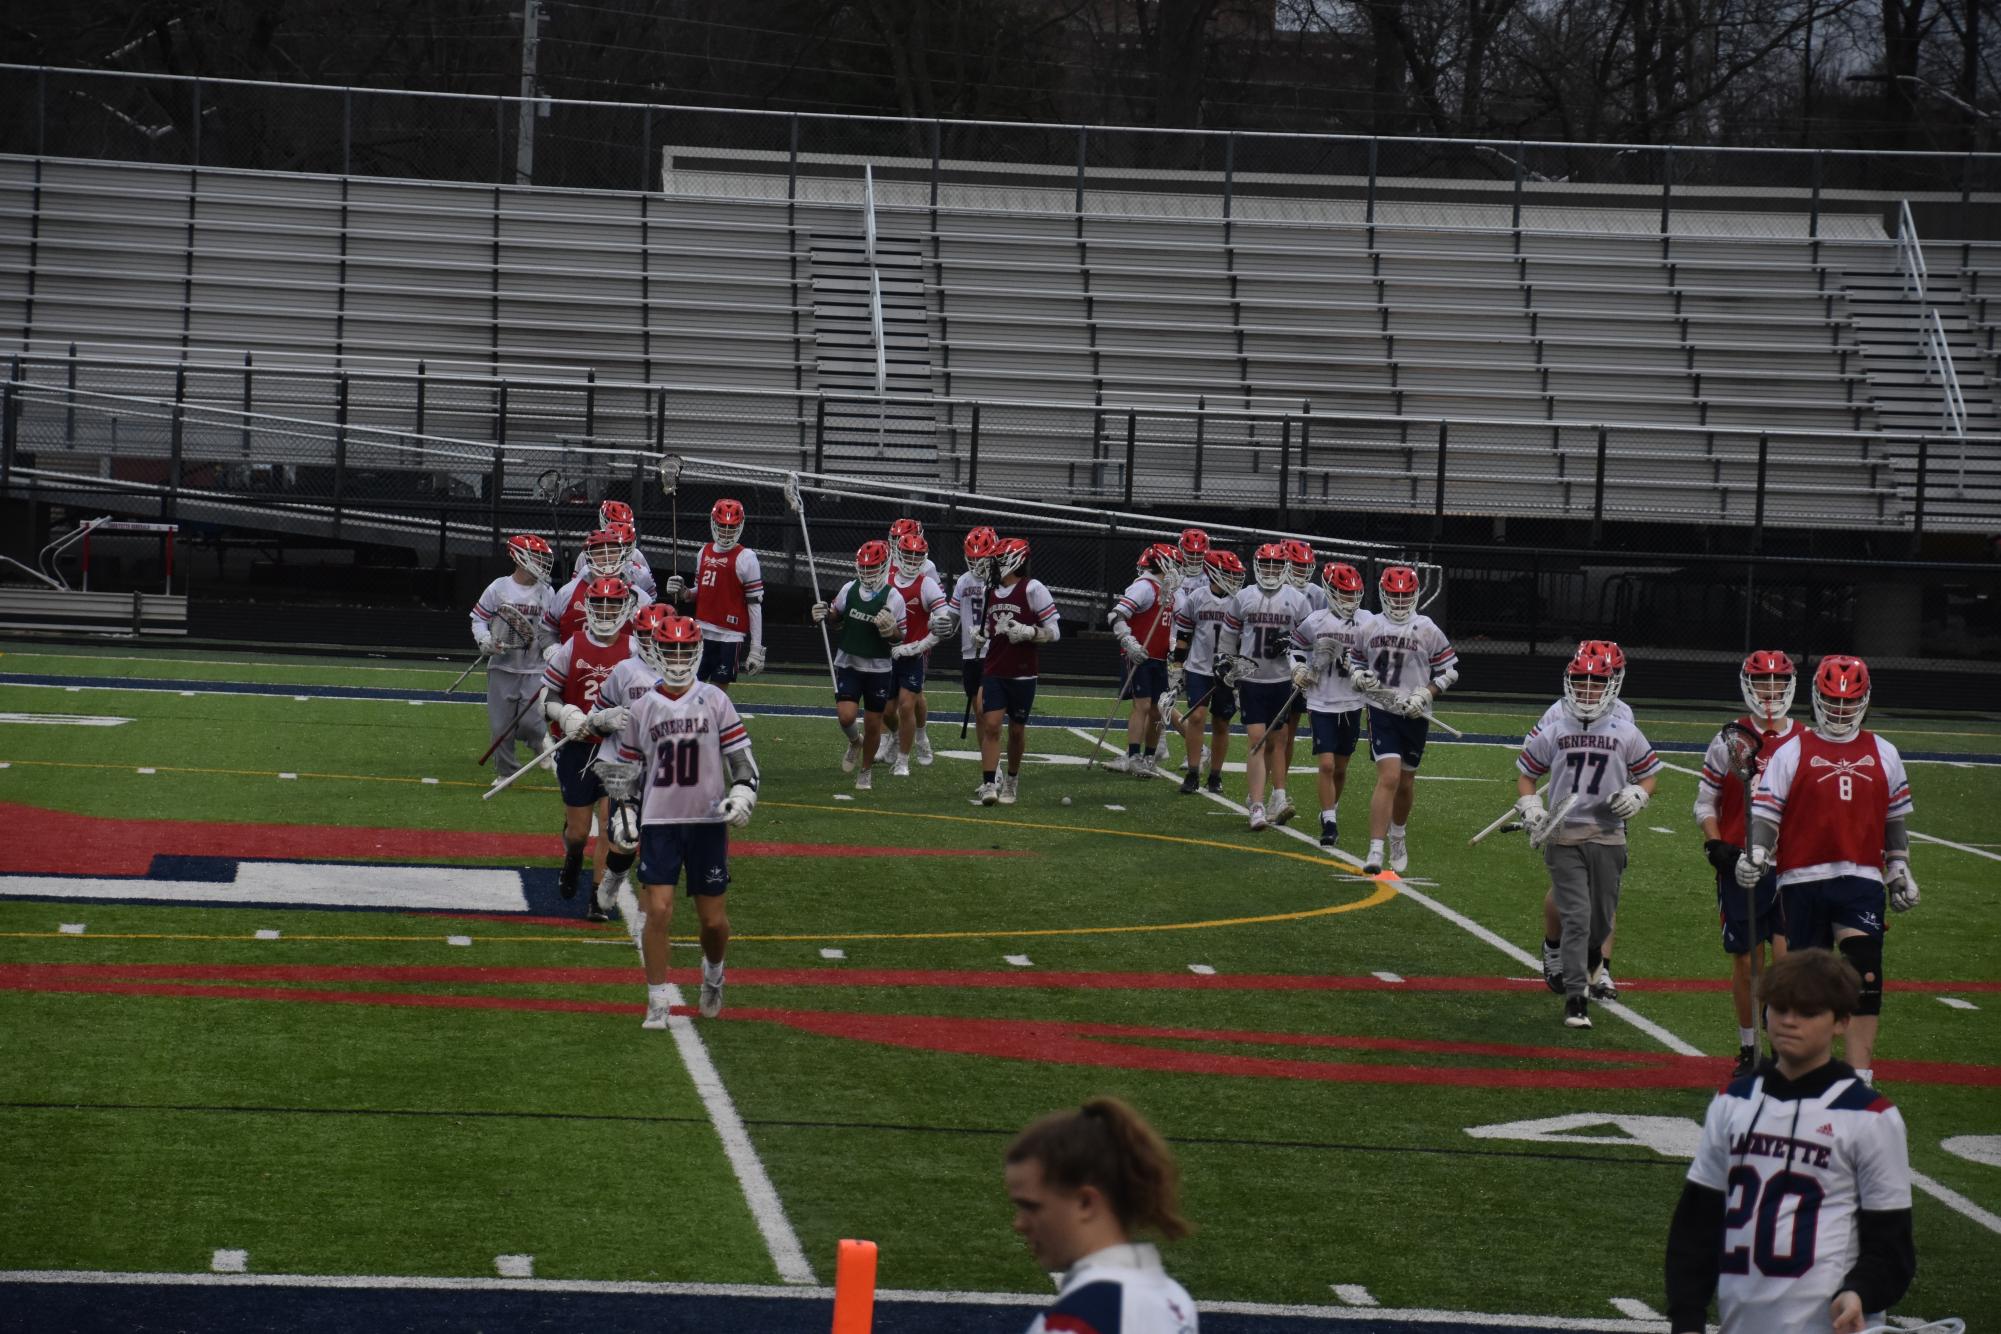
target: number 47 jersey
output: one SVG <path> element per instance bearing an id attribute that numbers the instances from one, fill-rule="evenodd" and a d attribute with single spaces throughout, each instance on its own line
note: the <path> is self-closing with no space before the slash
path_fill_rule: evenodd
<path id="1" fill-rule="evenodd" d="M 711 684 L 699 683 L 677 698 L 668 694 L 663 685 L 646 692 L 629 705 L 630 717 L 620 737 L 619 758 L 643 763 L 641 825 L 712 823 L 721 820 L 718 808 L 729 787 L 724 755 L 750 748 L 750 739 L 728 695 Z"/>

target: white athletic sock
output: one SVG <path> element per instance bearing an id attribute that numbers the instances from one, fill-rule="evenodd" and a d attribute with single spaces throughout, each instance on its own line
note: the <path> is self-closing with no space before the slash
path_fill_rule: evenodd
<path id="1" fill-rule="evenodd" d="M 1757 1040 L 1755 1028 L 1740 1026 L 1738 1030 L 1740 1046 L 1754 1046 Z"/>
<path id="2" fill-rule="evenodd" d="M 840 725 L 844 733 L 852 742 L 859 742 L 863 740 L 863 731 L 861 721 L 857 719 Z"/>
<path id="3" fill-rule="evenodd" d="M 1857 1068 L 1856 1073 L 1859 1079 L 1866 1084 L 1873 1084 L 1873 1068 Z"/>
<path id="4" fill-rule="evenodd" d="M 671 984 L 664 983 L 660 984 L 649 984 L 647 988 L 649 1006 L 665 1006 L 670 1003 L 669 988 Z"/>
<path id="5" fill-rule="evenodd" d="M 724 974 L 725 961 L 711 961 L 704 957 L 702 964 L 703 977 L 705 981 L 713 983 L 722 982 Z"/>
<path id="6" fill-rule="evenodd" d="M 1282 785 L 1272 788 L 1271 797 L 1271 804 L 1275 806 L 1281 806 L 1287 803 L 1286 790 Z"/>
<path id="7" fill-rule="evenodd" d="M 1369 860 L 1374 861 L 1381 861 L 1384 851 L 1384 839 L 1371 839 L 1369 847 Z"/>
<path id="8" fill-rule="evenodd" d="M 1404 824 L 1392 823 L 1389 827 L 1388 833 L 1390 838 L 1402 838 L 1406 836 L 1407 827 Z"/>
<path id="9" fill-rule="evenodd" d="M 1338 810 L 1331 808 L 1323 808 L 1320 813 L 1323 821 L 1336 821 L 1338 818 Z"/>

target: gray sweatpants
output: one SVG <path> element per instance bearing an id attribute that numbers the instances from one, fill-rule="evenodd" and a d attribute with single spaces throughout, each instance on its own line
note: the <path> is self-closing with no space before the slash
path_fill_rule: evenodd
<path id="1" fill-rule="evenodd" d="M 1584 843 L 1561 845 L 1552 842 L 1543 848 L 1561 928 L 1560 952 L 1566 997 L 1584 996 L 1587 988 L 1589 956 L 1610 932 L 1618 905 L 1622 873 L 1627 863 L 1627 848 L 1624 844 Z"/>
<path id="2" fill-rule="evenodd" d="M 490 741 L 500 739 L 510 723 L 542 686 L 543 678 L 541 671 L 526 673 L 490 669 L 488 675 L 487 703 Z M 516 741 L 528 746 L 531 753 L 539 751 L 547 725 L 539 710 L 530 708 L 515 725 L 513 737 L 503 742 L 494 753 L 495 778 L 504 778 L 515 772 L 523 762 L 516 754 Z"/>

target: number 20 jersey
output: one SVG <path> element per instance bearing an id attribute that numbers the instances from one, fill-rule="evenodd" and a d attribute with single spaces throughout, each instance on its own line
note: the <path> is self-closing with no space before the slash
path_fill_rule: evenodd
<path id="1" fill-rule="evenodd" d="M 1770 1071 L 1732 1081 L 1711 1101 L 1688 1180 L 1724 1194 L 1725 1226 L 1717 1290 L 1723 1334 L 1771 1334 L 1776 1331 L 1832 1331 L 1829 1307 L 1860 1252 L 1857 1211 L 1909 1210 L 1912 1202 L 1906 1131 L 1901 1115 L 1888 1099 L 1838 1065 L 1839 1075 L 1816 1094 L 1767 1092 Z"/>
<path id="2" fill-rule="evenodd" d="M 629 704 L 630 716 L 620 739 L 620 759 L 642 762 L 641 825 L 712 823 L 721 819 L 718 808 L 729 787 L 723 756 L 750 748 L 750 739 L 728 695 L 713 685 L 699 682 L 677 699 L 658 686 Z"/>

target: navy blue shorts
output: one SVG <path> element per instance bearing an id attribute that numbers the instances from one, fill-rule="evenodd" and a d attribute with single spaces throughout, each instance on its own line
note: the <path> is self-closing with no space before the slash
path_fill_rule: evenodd
<path id="1" fill-rule="evenodd" d="M 1122 659 L 1118 677 L 1121 684 L 1119 699 L 1156 698 L 1167 691 L 1166 664 L 1164 660 L 1150 658 L 1135 667 L 1129 660 Z M 1131 670 L 1131 679 L 1127 681 L 1127 670 Z"/>
<path id="2" fill-rule="evenodd" d="M 588 766 L 599 750 L 596 742 L 573 742 L 561 743 L 555 757 L 555 767 L 564 805 L 573 808 L 591 808 L 606 795 L 597 771 Z"/>
<path id="3" fill-rule="evenodd" d="M 702 649 L 697 671 L 697 680 L 727 687 L 736 680 L 743 647 L 743 642 L 705 638 L 702 643 Z"/>
<path id="4" fill-rule="evenodd" d="M 1274 682 L 1242 681 L 1236 687 L 1241 706 L 1243 722 L 1248 726 L 1271 726 L 1285 721 L 1279 715 L 1293 689 L 1291 680 Z"/>
<path id="5" fill-rule="evenodd" d="M 984 661 L 978 658 L 963 659 L 961 664 L 963 693 L 969 698 L 977 698 L 981 693 L 981 685 L 984 673 Z"/>
<path id="6" fill-rule="evenodd" d="M 709 896 L 725 894 L 729 884 L 727 824 L 719 822 L 647 825 L 642 828 L 638 860 L 639 883 L 646 885 L 674 885 L 685 869 L 687 892 L 690 896 Z"/>
<path id="7" fill-rule="evenodd" d="M 1187 671 L 1184 676 L 1184 692 L 1191 712 L 1198 707 L 1210 709 L 1212 715 L 1226 721 L 1234 718 L 1238 706 L 1235 691 L 1230 687 L 1221 683 L 1219 677 Z"/>
<path id="8" fill-rule="evenodd" d="M 1351 756 L 1356 749 L 1360 734 L 1361 710 L 1357 708 L 1337 713 L 1316 711 L 1310 712 L 1312 730 L 1313 754 L 1332 753 L 1339 756 Z"/>
<path id="9" fill-rule="evenodd" d="M 1749 908 L 1746 890 L 1736 882 L 1734 874 L 1717 874 L 1718 888 L 1718 909 L 1724 951 L 1731 956 L 1748 953 L 1753 942 L 1762 943 L 1771 941 L 1784 931 L 1784 919 L 1777 888 L 1775 873 L 1768 872 L 1756 887 L 1757 918 L 1754 933 L 1747 923 Z"/>
<path id="10" fill-rule="evenodd" d="M 859 701 L 867 713 L 881 713 L 895 689 L 892 671 L 862 671 L 848 667 L 836 667 L 836 701 Z"/>
<path id="11" fill-rule="evenodd" d="M 1858 876 L 1838 876 L 1825 879 L 1792 884 L 1781 891 L 1782 912 L 1789 948 L 1833 948 L 1835 928 L 1847 928 L 1880 938 L 1883 934 L 1887 892 L 1883 883 Z"/>
<path id="12" fill-rule="evenodd" d="M 1372 758 L 1379 762 L 1385 758 L 1398 757 L 1405 769 L 1416 770 L 1420 764 L 1428 736 L 1429 720 L 1425 718 L 1409 718 L 1371 706 L 1368 710 Z"/>
<path id="13" fill-rule="evenodd" d="M 925 689 L 927 667 L 925 655 L 916 654 L 892 660 L 892 695 L 906 691 L 915 694 L 922 694 Z"/>
<path id="14" fill-rule="evenodd" d="M 1027 723 L 1035 697 L 1037 678 L 1007 678 L 986 675 L 982 680 L 981 713 L 1004 712 L 1011 723 Z"/>

